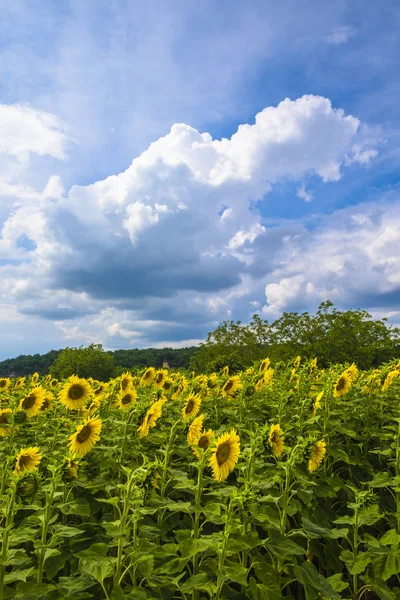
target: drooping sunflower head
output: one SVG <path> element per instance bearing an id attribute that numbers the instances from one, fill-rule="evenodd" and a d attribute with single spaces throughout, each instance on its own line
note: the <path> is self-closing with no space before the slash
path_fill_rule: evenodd
<path id="1" fill-rule="evenodd" d="M 27 416 L 30 418 L 38 414 L 45 400 L 47 394 L 46 390 L 39 386 L 37 386 L 31 390 L 25 397 L 21 399 L 18 408 L 21 411 L 25 411 Z"/>
<path id="2" fill-rule="evenodd" d="M 59 394 L 59 398 L 60 402 L 70 409 L 80 409 L 86 404 L 92 392 L 92 387 L 86 379 L 78 377 L 74 375 L 69 378 L 69 379 L 63 386 Z"/>
<path id="3" fill-rule="evenodd" d="M 197 438 L 192 444 L 192 449 L 196 457 L 200 459 L 201 457 L 201 451 L 206 452 L 209 450 L 215 437 L 214 431 L 210 429 L 208 430 L 202 430 Z"/>
<path id="4" fill-rule="evenodd" d="M 283 432 L 279 424 L 271 425 L 268 440 L 269 444 L 272 449 L 273 454 L 278 458 L 280 457 L 284 449 L 284 437 Z"/>
<path id="5" fill-rule="evenodd" d="M 265 371 L 269 366 L 271 362 L 269 358 L 268 357 L 261 361 L 259 368 L 259 372 L 261 373 Z"/>
<path id="6" fill-rule="evenodd" d="M 124 410 L 133 408 L 136 402 L 137 398 L 137 391 L 133 388 L 128 388 L 123 391 L 121 391 L 118 397 L 118 401 L 117 405 L 118 405 L 120 409 L 124 409 Z"/>
<path id="7" fill-rule="evenodd" d="M 194 419 L 189 427 L 187 435 L 187 440 L 189 444 L 194 443 L 198 438 L 202 429 L 204 420 L 204 414 L 200 415 Z"/>
<path id="8" fill-rule="evenodd" d="M 6 391 L 9 386 L 10 386 L 11 382 L 10 378 L 0 377 L 0 393 Z"/>
<path id="9" fill-rule="evenodd" d="M 65 462 L 63 466 L 63 482 L 70 482 L 78 478 L 79 461 L 72 457 L 66 457 Z"/>
<path id="10" fill-rule="evenodd" d="M 0 437 L 5 437 L 11 430 L 10 422 L 11 420 L 10 418 L 12 414 L 12 410 L 9 408 L 0 408 Z"/>
<path id="11" fill-rule="evenodd" d="M 225 366 L 222 370 L 222 376 L 224 377 L 228 377 L 229 373 L 229 366 Z"/>
<path id="12" fill-rule="evenodd" d="M 100 438 L 100 434 L 102 426 L 102 420 L 97 416 L 87 418 L 82 424 L 78 426 L 76 430 L 69 438 L 70 441 L 69 446 L 70 451 L 73 455 L 84 456 L 91 451 L 94 446 Z"/>
<path id="13" fill-rule="evenodd" d="M 41 407 L 40 408 L 40 412 L 43 412 L 52 410 L 53 408 L 54 395 L 51 391 L 47 391 Z"/>
<path id="14" fill-rule="evenodd" d="M 139 440 L 147 436 L 149 432 L 149 427 L 155 427 L 158 418 L 160 418 L 162 414 L 162 408 L 166 401 L 165 399 L 160 399 L 153 403 L 146 413 L 141 424 L 138 429 L 139 433 Z"/>
<path id="15" fill-rule="evenodd" d="M 209 389 L 214 389 L 217 387 L 218 383 L 218 377 L 216 373 L 214 372 L 208 377 L 208 381 L 207 384 Z"/>
<path id="16" fill-rule="evenodd" d="M 355 380 L 358 374 L 358 370 L 357 366 L 353 363 L 346 369 L 346 372 L 352 382 Z"/>
<path id="17" fill-rule="evenodd" d="M 39 374 L 37 372 L 33 373 L 33 374 L 30 379 L 30 382 L 34 384 L 38 382 L 39 378 Z"/>
<path id="18" fill-rule="evenodd" d="M 140 385 L 143 385 L 148 386 L 152 384 L 156 376 L 156 371 L 153 367 L 149 367 L 142 376 L 140 381 Z"/>
<path id="19" fill-rule="evenodd" d="M 308 462 L 308 471 L 311 473 L 318 469 L 318 468 L 322 462 L 326 452 L 326 444 L 324 440 L 318 441 L 314 443 L 311 449 Z"/>
<path id="20" fill-rule="evenodd" d="M 240 439 L 235 430 L 234 429 L 229 432 L 224 433 L 217 438 L 215 445 L 212 449 L 212 453 L 209 461 L 209 465 L 212 470 L 214 479 L 218 481 L 223 481 L 227 478 L 229 474 L 234 468 L 238 460 L 240 453 Z"/>
<path id="21" fill-rule="evenodd" d="M 324 394 L 324 391 L 321 391 L 316 397 L 313 406 L 313 415 L 315 416 L 317 411 L 321 406 L 321 401 Z"/>
<path id="22" fill-rule="evenodd" d="M 15 469 L 14 470 L 14 475 L 18 477 L 22 476 L 27 473 L 31 471 L 37 470 L 38 466 L 42 459 L 42 455 L 40 451 L 39 447 L 28 447 L 20 450 L 16 457 Z"/>
<path id="23" fill-rule="evenodd" d="M 239 376 L 232 376 L 226 380 L 221 389 L 221 395 L 226 398 L 232 398 L 236 396 L 236 394 L 242 387 L 241 381 Z"/>
<path id="24" fill-rule="evenodd" d="M 18 389 L 19 388 L 23 387 L 25 383 L 26 377 L 19 377 L 15 382 L 14 387 Z"/>
<path id="25" fill-rule="evenodd" d="M 196 416 L 200 409 L 201 403 L 201 396 L 191 393 L 186 399 L 186 401 L 182 411 L 183 420 L 186 421 L 191 418 Z"/>
<path id="26" fill-rule="evenodd" d="M 154 385 L 158 388 L 162 389 L 167 378 L 167 371 L 165 370 L 160 370 L 156 372 L 156 375 L 154 381 Z"/>
<path id="27" fill-rule="evenodd" d="M 344 371 L 337 380 L 334 387 L 334 394 L 333 392 L 334 397 L 339 397 L 347 393 L 349 390 L 351 386 L 352 381 L 350 377 L 346 371 Z"/>
<path id="28" fill-rule="evenodd" d="M 132 375 L 128 372 L 126 372 L 122 374 L 120 381 L 120 391 L 125 392 L 128 388 L 132 388 L 133 386 L 133 379 Z"/>
<path id="29" fill-rule="evenodd" d="M 396 370 L 389 372 L 386 377 L 383 383 L 382 387 L 382 391 L 387 391 L 391 386 L 396 378 L 400 376 L 400 371 L 396 369 Z"/>

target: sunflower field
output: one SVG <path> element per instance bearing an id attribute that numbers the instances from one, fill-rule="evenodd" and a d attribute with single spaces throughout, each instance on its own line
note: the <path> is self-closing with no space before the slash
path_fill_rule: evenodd
<path id="1" fill-rule="evenodd" d="M 73 376 L 64 381 L 36 375 L 17 379 L 0 378 L 0 600 L 166 599 L 206 600 L 227 598 L 265 600 L 400 599 L 400 363 L 392 362 L 372 371 L 359 371 L 354 364 L 319 370 L 316 359 L 304 362 L 300 357 L 288 364 L 271 364 L 267 358 L 244 372 L 231 375 L 227 368 L 208 376 L 149 369 L 138 374 L 128 372 L 106 384 Z"/>

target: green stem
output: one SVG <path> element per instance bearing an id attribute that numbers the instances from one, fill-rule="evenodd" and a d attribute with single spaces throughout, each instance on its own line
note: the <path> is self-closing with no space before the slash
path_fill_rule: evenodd
<path id="1" fill-rule="evenodd" d="M 0 600 L 3 600 L 4 588 L 5 564 L 4 564 L 8 553 L 9 545 L 9 539 L 10 531 L 12 527 L 14 515 L 14 507 L 17 488 L 15 481 L 12 489 L 11 496 L 7 512 L 5 525 L 2 538 L 2 546 L 0 572 Z"/>
<path id="2" fill-rule="evenodd" d="M 201 457 L 200 462 L 198 466 L 198 475 L 195 496 L 195 511 L 193 533 L 193 539 L 197 540 L 200 536 L 201 530 L 200 524 L 201 508 L 201 501 L 203 489 L 203 477 L 205 464 L 207 456 L 205 451 Z M 197 574 L 198 564 L 198 554 L 196 553 L 193 558 L 192 567 L 192 574 L 193 576 Z M 197 600 L 198 596 L 197 590 L 193 590 L 192 595 L 192 600 Z"/>

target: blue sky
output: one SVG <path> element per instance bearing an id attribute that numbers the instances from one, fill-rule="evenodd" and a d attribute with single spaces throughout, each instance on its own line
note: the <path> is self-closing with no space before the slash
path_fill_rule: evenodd
<path id="1" fill-rule="evenodd" d="M 99 341 L 109 348 L 196 344 L 223 319 L 248 319 L 255 311 L 272 320 L 286 310 L 313 310 L 327 297 L 341 308 L 365 308 L 377 317 L 388 316 L 393 323 L 400 323 L 400 218 L 399 179 L 400 15 L 396 2 L 344 1 L 325 3 L 310 1 L 193 1 L 105 2 L 0 0 L 0 319 L 1 323 L 0 358 Z"/>

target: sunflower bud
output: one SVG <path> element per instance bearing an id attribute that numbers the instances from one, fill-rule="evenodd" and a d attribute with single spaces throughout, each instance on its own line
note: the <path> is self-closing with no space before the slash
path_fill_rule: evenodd
<path id="1" fill-rule="evenodd" d="M 14 419 L 15 423 L 20 424 L 24 423 L 27 419 L 27 416 L 25 411 L 19 411 L 15 414 Z"/>
<path id="2" fill-rule="evenodd" d="M 36 477 L 32 476 L 27 476 L 17 481 L 17 493 L 20 498 L 26 497 L 31 497 L 35 495 L 37 491 L 38 487 L 38 481 Z"/>

